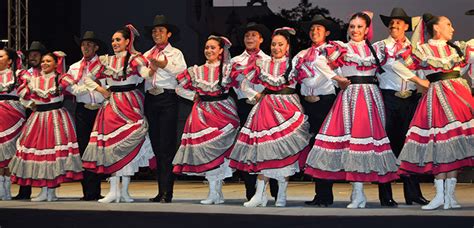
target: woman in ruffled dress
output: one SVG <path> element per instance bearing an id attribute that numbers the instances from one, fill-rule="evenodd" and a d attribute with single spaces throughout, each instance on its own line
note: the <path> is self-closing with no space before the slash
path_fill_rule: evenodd
<path id="1" fill-rule="evenodd" d="M 191 67 L 177 76 L 179 84 L 176 90 L 177 94 L 194 102 L 191 112 L 186 122 L 181 140 L 181 144 L 173 161 L 174 168 L 173 172 L 179 174 L 205 176 L 209 183 L 209 191 L 208 198 L 201 201 L 201 204 L 219 204 L 224 203 L 222 189 L 223 179 L 232 176 L 232 170 L 229 166 L 228 157 L 233 147 L 240 125 L 235 102 L 228 94 L 230 86 L 236 86 L 236 80 L 230 76 L 231 71 L 230 58 L 228 50 L 231 44 L 228 39 L 224 37 L 211 35 L 205 43 L 204 53 L 207 60 L 204 65 Z"/>
<path id="2" fill-rule="evenodd" d="M 11 200 L 11 187 L 10 172 L 8 166 L 10 161 L 17 151 L 16 143 L 26 120 L 24 108 L 19 101 L 18 92 L 18 88 L 21 82 L 21 58 L 14 49 L 8 48 L 0 50 L 0 132 L 0 200 Z"/>
<path id="3" fill-rule="evenodd" d="M 347 43 L 336 41 L 331 43 L 323 52 L 328 60 L 330 66 L 341 71 L 341 75 L 332 74 L 332 79 L 337 81 L 342 90 L 338 95 L 332 108 L 316 137 L 315 143 L 307 159 L 305 173 L 315 178 L 334 180 L 344 180 L 352 182 L 351 202 L 346 208 L 365 208 L 366 199 L 363 189 L 363 182 L 374 182 L 385 183 L 398 179 L 396 162 L 396 158 L 391 149 L 388 138 L 384 129 L 385 119 L 384 105 L 377 79 L 375 75 L 385 61 L 385 49 L 383 41 L 372 45 L 369 41 L 371 37 L 371 18 L 368 13 L 360 12 L 352 16 L 349 23 L 348 34 L 351 40 Z M 327 64 L 322 61 L 316 64 Z"/>
<path id="4" fill-rule="evenodd" d="M 406 75 L 406 79 L 416 82 L 428 89 L 421 99 L 411 122 L 405 143 L 399 158 L 400 165 L 399 172 L 403 174 L 417 173 L 422 174 L 435 174 L 434 184 L 436 189 L 436 195 L 428 205 L 422 206 L 425 211 L 435 209 L 443 205 L 443 209 L 457 208 L 461 207 L 455 199 L 455 189 L 458 170 L 464 167 L 474 166 L 474 101 L 467 81 L 461 77 L 474 62 L 474 39 L 467 42 L 451 42 L 454 31 L 450 20 L 444 16 L 434 16 L 430 14 L 423 14 L 423 20 L 414 31 L 415 40 L 412 44 L 412 51 L 410 55 L 403 56 L 402 63 L 393 69 Z M 424 31 L 425 27 L 431 38 L 424 44 Z M 409 70 L 416 70 L 420 76 L 424 76 L 428 80 L 423 80 Z"/>
<path id="5" fill-rule="evenodd" d="M 149 167 L 149 160 L 154 157 L 148 134 L 148 125 L 144 113 L 144 97 L 138 88 L 138 84 L 142 82 L 143 78 L 153 74 L 152 70 L 147 67 L 148 61 L 133 48 L 135 36 L 140 35 L 132 25 L 128 25 L 116 31 L 112 37 L 112 45 L 115 55 L 99 57 L 102 64 L 94 65 L 89 71 L 99 79 L 104 87 L 97 85 L 94 89 L 109 98 L 102 105 L 98 112 L 88 145 L 82 157 L 84 168 L 97 173 L 110 174 L 110 192 L 103 198 L 98 201 L 102 203 L 119 202 L 134 202 L 128 192 L 131 176 L 139 171 L 139 167 Z M 122 185 L 120 189 L 120 177 Z"/>
<path id="6" fill-rule="evenodd" d="M 295 29 L 284 27 L 275 30 L 272 37 L 271 48 L 272 59 L 266 60 L 257 60 L 255 64 L 247 67 L 244 71 L 245 78 L 242 82 L 241 90 L 251 90 L 248 82 L 265 85 L 265 90 L 261 93 L 249 91 L 245 94 L 256 94 L 248 99 L 252 100 L 258 103 L 253 107 L 245 124 L 238 135 L 236 144 L 230 156 L 231 162 L 229 166 L 250 173 L 258 173 L 256 192 L 249 202 L 244 203 L 244 207 L 254 207 L 261 206 L 265 207 L 267 203 L 266 188 L 269 178 L 277 179 L 279 187 L 275 206 L 280 207 L 286 206 L 288 179 L 300 170 L 299 159 L 302 154 L 310 149 L 308 145 L 311 137 L 308 123 L 298 96 L 295 90 L 296 78 L 292 76 L 293 69 L 290 56 L 290 37 L 295 34 Z"/>
<path id="7" fill-rule="evenodd" d="M 24 186 L 41 187 L 41 191 L 37 197 L 31 199 L 31 201 L 57 201 L 56 189 L 63 183 L 82 179 L 82 166 L 73 119 L 69 113 L 63 106 L 63 99 L 65 92 L 65 88 L 74 84 L 72 77 L 64 72 L 64 53 L 60 52 L 44 54 L 41 61 L 41 72 L 39 76 L 30 76 L 24 73 L 22 83 L 18 89 L 18 93 L 23 104 L 34 111 L 25 124 L 17 143 L 17 152 L 9 164 L 12 182 Z"/>

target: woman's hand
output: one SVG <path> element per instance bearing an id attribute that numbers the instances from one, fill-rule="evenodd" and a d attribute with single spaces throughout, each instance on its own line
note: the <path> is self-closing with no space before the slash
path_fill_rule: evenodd
<path id="1" fill-rule="evenodd" d="M 199 95 L 197 92 L 194 96 L 193 101 L 194 102 L 196 103 L 197 102 L 200 100 Z"/>
<path id="2" fill-rule="evenodd" d="M 257 93 L 254 98 L 256 102 L 258 102 L 263 98 L 264 94 L 261 93 Z"/>
<path id="3" fill-rule="evenodd" d="M 351 84 L 350 80 L 344 77 L 340 76 L 334 76 L 332 79 L 336 80 L 339 86 L 342 90 L 344 90 Z"/>

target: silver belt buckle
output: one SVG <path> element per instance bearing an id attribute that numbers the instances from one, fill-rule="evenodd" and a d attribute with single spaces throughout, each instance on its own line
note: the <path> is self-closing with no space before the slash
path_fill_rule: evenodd
<path id="1" fill-rule="evenodd" d="M 405 99 L 411 96 L 412 96 L 412 94 L 413 92 L 409 90 L 401 90 L 403 91 L 399 91 L 395 92 L 395 96 L 396 96 L 400 98 Z"/>
<path id="2" fill-rule="evenodd" d="M 156 96 L 157 95 L 164 93 L 164 89 L 162 88 L 155 87 L 153 88 L 148 90 L 148 94 L 149 93 Z"/>
<path id="3" fill-rule="evenodd" d="M 88 103 L 84 105 L 85 108 L 91 110 L 96 110 L 100 108 L 100 106 L 101 105 L 97 104 Z"/>
<path id="4" fill-rule="evenodd" d="M 320 97 L 318 96 L 306 96 L 304 97 L 305 101 L 306 101 L 310 103 L 315 103 L 319 101 L 320 99 Z"/>
<path id="5" fill-rule="evenodd" d="M 247 104 L 254 105 L 257 103 L 256 100 L 252 100 L 252 102 L 250 99 L 246 99 L 245 101 Z"/>

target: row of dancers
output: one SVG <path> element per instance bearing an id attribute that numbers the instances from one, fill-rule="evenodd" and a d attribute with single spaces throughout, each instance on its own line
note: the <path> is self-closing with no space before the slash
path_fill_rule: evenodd
<path id="1" fill-rule="evenodd" d="M 271 35 L 265 25 L 251 22 L 242 29 L 246 51 L 232 59 L 228 50 L 232 43 L 224 36 L 210 35 L 204 46 L 205 64 L 187 68 L 182 52 L 170 44 L 169 39 L 180 30 L 162 15 L 157 15 L 152 25 L 146 27 L 156 45 L 142 55 L 134 49 L 134 41 L 139 32 L 130 24 L 114 32 L 111 43 L 115 55 L 96 55 L 105 44 L 91 31 L 86 31 L 80 41 L 83 58 L 65 70 L 64 52 L 48 52 L 40 42 L 33 42 L 28 51 L 30 70 L 20 70 L 17 53 L 10 49 L 0 50 L 0 108 L 2 112 L 0 134 L 0 197 L 11 199 L 10 182 L 18 184 L 24 189 L 28 186 L 41 187 L 41 193 L 31 201 L 57 201 L 55 190 L 61 183 L 82 180 L 84 200 L 97 200 L 102 203 L 119 202 L 134 202 L 128 191 L 130 179 L 141 167 L 154 167 L 157 171 L 158 195 L 150 200 L 154 202 L 170 203 L 173 196 L 174 174 L 203 176 L 209 181 L 209 195 L 201 204 L 224 204 L 222 182 L 237 169 L 245 173 L 247 207 L 266 206 L 268 199 L 266 190 L 269 179 L 275 180 L 273 193 L 276 207 L 285 207 L 289 177 L 300 171 L 316 179 L 315 198 L 306 204 L 329 206 L 333 203 L 332 183 L 335 179 L 352 182 L 351 202 L 346 208 L 365 208 L 366 199 L 363 189 L 363 182 L 379 182 L 379 194 L 382 206 L 396 206 L 389 183 L 402 177 L 406 202 L 422 204 L 422 209 L 459 208 L 454 194 L 458 169 L 474 165 L 474 102 L 468 82 L 460 76 L 468 71 L 472 74 L 474 42 L 451 42 L 454 30 L 448 17 L 425 14 L 418 24 L 400 8 L 394 8 L 389 16 L 379 15 L 389 30 L 389 38 L 372 44 L 372 13 L 359 11 L 349 19 L 348 43 L 330 40 L 340 27 L 333 21 L 318 15 L 303 25 L 313 44 L 292 58 L 291 41 L 296 32 L 292 27 L 276 28 Z M 185 124 L 180 146 L 176 152 L 177 104 L 178 95 L 194 102 Z M 436 194 L 430 203 L 422 195 L 415 174 L 434 174 Z M 75 119 L 63 106 L 64 95 L 75 95 L 76 104 Z M 100 196 L 100 173 L 109 175 L 110 189 L 105 198 Z M 260 45 L 271 36 L 271 57 L 260 51 Z M 404 34 L 414 29 L 411 43 Z M 228 95 L 231 89 L 235 90 L 236 99 Z M 138 88 L 143 82 L 145 94 Z M 425 42 L 426 32 L 431 38 Z"/>

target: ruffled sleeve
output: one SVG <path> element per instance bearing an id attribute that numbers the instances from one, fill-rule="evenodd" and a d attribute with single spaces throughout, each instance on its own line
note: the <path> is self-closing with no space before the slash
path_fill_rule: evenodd
<path id="1" fill-rule="evenodd" d="M 325 56 L 328 61 L 329 66 L 334 69 L 335 68 L 341 67 L 344 63 L 344 56 L 347 52 L 347 48 L 345 48 L 343 43 L 340 41 L 330 41 L 325 47 L 321 49 L 321 55 Z"/>
<path id="2" fill-rule="evenodd" d="M 143 55 L 139 54 L 135 54 L 131 56 L 130 65 L 131 68 L 137 72 L 140 76 L 144 77 L 148 77 L 150 69 L 148 67 L 148 61 Z"/>
<path id="3" fill-rule="evenodd" d="M 297 82 L 301 82 L 303 79 L 313 77 L 315 74 L 312 65 L 315 59 L 315 55 L 316 55 L 314 48 L 310 48 L 305 52 L 303 51 L 294 57 L 292 61 L 292 65 L 294 66 L 294 70 L 291 75 Z"/>
<path id="4" fill-rule="evenodd" d="M 178 84 L 176 88 L 176 93 L 180 96 L 184 98 L 192 101 L 193 100 L 196 93 L 194 90 L 195 89 L 192 84 L 192 80 L 191 76 L 190 71 L 192 71 L 198 66 L 194 66 L 187 69 L 181 73 L 176 76 L 176 78 L 178 82 Z"/>
<path id="5" fill-rule="evenodd" d="M 31 91 L 29 87 L 28 86 L 29 81 L 31 77 L 30 73 L 26 70 L 21 70 L 17 76 L 18 78 L 18 85 L 19 83 L 18 90 L 18 95 L 20 99 L 20 103 L 24 106 L 26 107 L 30 107 L 33 102 L 31 100 Z"/>

